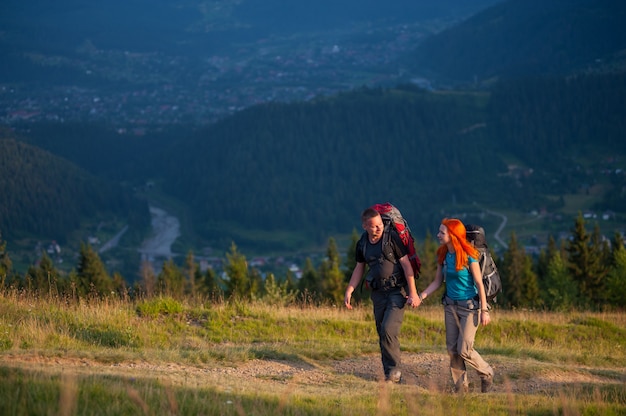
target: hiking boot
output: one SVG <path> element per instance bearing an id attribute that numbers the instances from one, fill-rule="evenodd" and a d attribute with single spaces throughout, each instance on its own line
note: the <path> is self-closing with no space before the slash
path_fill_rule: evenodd
<path id="1" fill-rule="evenodd" d="M 392 370 L 389 375 L 389 376 L 386 377 L 386 381 L 394 383 L 400 383 L 402 378 L 402 374 L 401 371 L 397 370 Z"/>
<path id="2" fill-rule="evenodd" d="M 494 376 L 490 375 L 481 378 L 481 392 L 484 393 L 490 392 L 493 388 L 493 377 Z"/>

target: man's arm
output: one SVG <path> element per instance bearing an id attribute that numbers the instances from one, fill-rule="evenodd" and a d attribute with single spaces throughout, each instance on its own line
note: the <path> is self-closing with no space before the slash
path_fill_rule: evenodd
<path id="1" fill-rule="evenodd" d="M 408 255 L 406 255 L 399 259 L 399 260 L 404 272 L 408 287 L 407 303 L 415 308 L 420 305 L 421 301 L 417 293 L 415 282 L 413 269 L 410 263 Z"/>
<path id="2" fill-rule="evenodd" d="M 356 288 L 359 284 L 363 276 L 365 268 L 365 263 L 357 262 L 357 263 L 352 273 L 348 286 L 345 291 L 344 304 L 348 309 L 352 309 L 351 300 L 352 294 Z"/>

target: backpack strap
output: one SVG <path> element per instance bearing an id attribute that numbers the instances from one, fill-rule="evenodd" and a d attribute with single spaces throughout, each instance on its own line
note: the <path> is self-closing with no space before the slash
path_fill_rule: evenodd
<path id="1" fill-rule="evenodd" d="M 384 259 L 396 265 L 397 261 L 394 250 L 392 244 L 392 233 L 395 232 L 397 233 L 394 226 L 390 223 L 386 224 L 383 231 L 382 242 L 382 255 Z"/>
<path id="2" fill-rule="evenodd" d="M 481 265 L 481 275 L 480 273 L 481 279 L 482 279 L 484 275 L 487 259 L 486 253 L 484 251 L 480 251 L 480 257 L 478 260 Z M 482 259 L 482 265 L 480 262 Z"/>

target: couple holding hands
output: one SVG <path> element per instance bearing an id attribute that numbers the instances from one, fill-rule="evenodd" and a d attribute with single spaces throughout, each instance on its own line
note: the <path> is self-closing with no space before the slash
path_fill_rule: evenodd
<path id="1" fill-rule="evenodd" d="M 416 308 L 446 281 L 446 293 L 443 300 L 445 315 L 446 345 L 450 358 L 451 373 L 456 393 L 467 393 L 469 389 L 466 365 L 473 367 L 481 377 L 481 392 L 490 392 L 493 386 L 493 368 L 473 349 L 475 335 L 479 325 L 488 325 L 490 321 L 487 301 L 480 268 L 478 263 L 479 251 L 467 241 L 465 225 L 459 219 L 442 219 L 437 236 L 440 245 L 437 251 L 437 267 L 435 277 L 425 290 L 418 294 L 413 273 L 406 248 L 392 226 L 386 231 L 382 217 L 375 208 L 366 208 L 361 215 L 362 228 L 366 231 L 356 246 L 356 264 L 345 292 L 344 305 L 352 310 L 351 302 L 352 294 L 364 276 L 367 264 L 369 269 L 366 279 L 371 289 L 371 297 L 380 347 L 385 380 L 396 383 L 401 382 L 399 333 L 406 305 Z M 389 261 L 383 250 L 392 250 L 396 261 Z M 385 232 L 390 232 L 389 238 L 382 238 Z"/>

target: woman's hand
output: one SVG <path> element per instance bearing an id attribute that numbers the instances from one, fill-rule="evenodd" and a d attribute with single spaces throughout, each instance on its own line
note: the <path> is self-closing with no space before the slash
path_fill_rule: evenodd
<path id="1" fill-rule="evenodd" d="M 484 326 L 488 325 L 491 321 L 489 311 L 485 310 L 481 310 L 481 324 Z"/>

